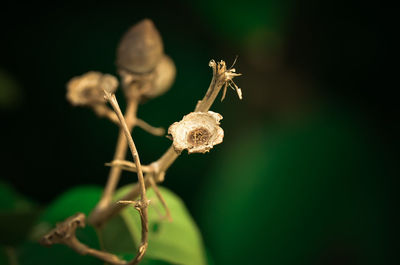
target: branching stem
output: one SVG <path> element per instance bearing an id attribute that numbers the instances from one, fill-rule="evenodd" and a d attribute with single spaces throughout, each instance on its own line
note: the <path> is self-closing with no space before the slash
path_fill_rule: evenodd
<path id="1" fill-rule="evenodd" d="M 140 197 L 140 201 L 135 204 L 135 207 L 138 211 L 140 215 L 141 219 L 142 226 L 142 230 L 141 243 L 137 255 L 132 264 L 136 264 L 140 262 L 144 255 L 147 249 L 148 242 L 148 213 L 147 209 L 148 203 L 146 193 L 146 188 L 144 180 L 143 172 L 138 152 L 124 117 L 121 111 L 117 101 L 115 95 L 108 92 L 104 90 L 106 99 L 110 104 L 113 108 L 118 117 L 122 129 L 124 133 L 128 143 L 134 161 L 137 169 L 138 180 Z"/>
<path id="2" fill-rule="evenodd" d="M 206 93 L 202 100 L 198 101 L 194 112 L 207 112 L 211 107 L 223 86 L 232 81 L 235 76 L 239 76 L 240 74 L 235 73 L 235 69 L 226 69 L 226 65 L 224 61 L 216 62 L 212 59 L 209 64 L 213 71 L 213 77 Z M 174 148 L 172 144 L 159 159 L 147 166 L 154 171 L 151 172 L 154 174 L 156 183 L 162 182 L 164 178 L 159 178 L 159 176 L 164 175 L 167 170 L 180 155 Z M 98 220 L 100 225 L 119 213 L 126 205 L 118 204 L 110 204 L 102 211 L 101 216 Z M 124 196 L 121 200 L 133 200 L 139 196 L 139 187 L 137 183 L 131 191 Z M 145 184 L 147 188 L 150 186 L 150 182 L 146 180 Z M 135 171 L 137 170 L 136 166 L 130 168 L 130 171 Z M 129 167 L 125 164 L 124 166 Z"/>
<path id="3" fill-rule="evenodd" d="M 112 167 L 110 171 L 109 175 L 102 197 L 97 206 L 96 209 L 89 218 L 89 223 L 94 223 L 97 216 L 96 213 L 111 203 L 113 195 L 119 181 L 122 169 L 117 167 Z M 114 160 L 118 160 L 125 159 L 128 146 L 127 143 L 127 139 L 122 127 L 120 130 L 117 142 L 114 156 Z M 125 116 L 126 124 L 130 133 L 135 125 L 136 116 L 137 108 L 138 104 L 136 100 L 130 100 L 128 103 Z M 118 116 L 116 117 L 118 122 L 119 122 Z"/>
<path id="4" fill-rule="evenodd" d="M 161 133 L 161 131 L 136 118 L 137 104 L 138 100 L 129 99 L 127 110 L 124 118 L 114 94 L 104 90 L 105 98 L 111 105 L 118 119 L 120 127 L 120 132 L 116 149 L 113 161 L 107 165 L 113 166 L 102 198 L 95 210 L 91 216 L 91 223 L 95 226 L 100 227 L 109 219 L 120 212 L 127 205 L 133 205 L 140 215 L 142 230 L 141 242 L 136 256 L 132 261 L 127 262 L 108 252 L 94 249 L 80 242 L 76 236 L 75 231 L 78 227 L 85 227 L 85 215 L 81 213 L 71 216 L 42 238 L 41 243 L 48 246 L 55 244 L 63 244 L 69 246 L 77 252 L 83 255 L 91 255 L 108 263 L 114 265 L 136 265 L 141 261 L 147 249 L 148 243 L 148 208 L 149 202 L 146 196 L 146 188 L 152 186 L 160 201 L 165 208 L 167 213 L 167 218 L 171 217 L 166 203 L 158 189 L 156 184 L 163 181 L 167 170 L 179 156 L 181 152 L 177 152 L 172 145 L 166 151 L 159 159 L 147 166 L 142 166 L 140 160 L 139 155 L 131 135 L 131 131 L 134 125 L 139 125 L 146 130 L 154 134 Z M 241 91 L 232 81 L 233 77 L 240 75 L 236 73 L 234 69 L 227 69 L 224 60 L 217 63 L 212 59 L 209 64 L 213 71 L 213 77 L 209 87 L 204 98 L 197 103 L 195 112 L 208 112 L 223 86 L 225 91 L 227 85 L 235 87 L 234 88 L 241 99 Z M 138 178 L 138 183 L 117 203 L 111 203 L 112 196 L 117 185 L 122 170 L 126 170 L 137 172 Z M 112 121 L 116 121 L 115 116 L 102 109 L 97 111 L 103 116 L 109 117 Z M 130 149 L 134 162 L 124 161 L 127 149 L 127 145 Z M 139 201 L 131 201 L 139 197 Z M 146 172 L 146 177 L 143 176 L 143 172 Z"/>

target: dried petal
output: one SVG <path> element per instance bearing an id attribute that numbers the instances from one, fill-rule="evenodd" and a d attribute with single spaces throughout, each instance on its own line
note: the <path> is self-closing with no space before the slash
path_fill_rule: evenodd
<path id="1" fill-rule="evenodd" d="M 211 111 L 206 112 L 193 112 L 183 117 L 183 118 L 180 122 L 176 122 L 169 127 L 168 133 L 172 135 L 174 147 L 176 151 L 180 152 L 185 149 L 187 149 L 189 154 L 192 153 L 204 153 L 209 151 L 213 146 L 222 142 L 223 140 L 224 133 L 223 129 L 219 126 L 219 122 L 223 117 L 219 114 Z"/>
<path id="2" fill-rule="evenodd" d="M 113 76 L 108 74 L 104 74 L 97 72 L 92 71 L 87 73 L 80 76 L 75 77 L 70 80 L 67 85 L 67 98 L 71 104 L 76 105 L 91 105 L 102 104 L 105 102 L 104 98 L 104 94 L 103 89 L 110 93 L 114 93 L 118 86 L 118 80 Z"/>

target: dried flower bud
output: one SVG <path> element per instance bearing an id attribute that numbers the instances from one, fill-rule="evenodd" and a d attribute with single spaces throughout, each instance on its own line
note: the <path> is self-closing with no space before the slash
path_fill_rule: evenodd
<path id="1" fill-rule="evenodd" d="M 149 73 L 141 74 L 136 74 L 120 69 L 119 71 L 123 84 L 124 92 L 127 98 L 129 98 L 133 95 L 134 96 L 141 95 L 143 99 L 147 99 L 154 98 L 163 94 L 171 87 L 175 79 L 176 73 L 176 68 L 174 63 L 172 59 L 167 55 L 163 55 L 162 59 L 159 62 L 153 71 Z"/>
<path id="2" fill-rule="evenodd" d="M 146 91 L 143 91 L 143 95 L 148 98 L 153 98 L 161 95 L 168 91 L 172 85 L 175 79 L 176 73 L 176 68 L 174 62 L 169 56 L 165 55 L 163 57 L 157 65 L 154 71 L 154 79 L 151 86 L 150 85 Z"/>
<path id="3" fill-rule="evenodd" d="M 193 112 L 183 117 L 183 118 L 180 122 L 176 122 L 169 127 L 168 133 L 172 135 L 173 141 L 173 145 L 176 151 L 180 152 L 185 149 L 187 149 L 189 154 L 192 153 L 206 153 L 215 145 L 221 143 L 223 140 L 224 133 L 223 129 L 219 125 L 219 121 L 223 118 L 220 114 L 210 111 L 206 112 Z"/>
<path id="4" fill-rule="evenodd" d="M 76 105 L 91 105 L 102 104 L 105 102 L 104 98 L 104 94 L 103 89 L 110 93 L 114 93 L 118 86 L 118 80 L 113 76 L 108 74 L 104 74 L 97 72 L 92 71 L 87 73 L 80 76 L 75 77 L 70 80 L 67 85 L 67 98 L 71 104 Z"/>
<path id="5" fill-rule="evenodd" d="M 122 38 L 117 49 L 117 65 L 120 69 L 124 69 L 134 73 L 145 73 L 153 70 L 161 59 L 163 54 L 163 46 L 162 39 L 158 31 L 155 27 L 152 21 L 148 19 L 144 19 L 129 29 Z"/>
<path id="6" fill-rule="evenodd" d="M 118 86 L 118 82 L 117 78 L 109 74 L 104 74 L 101 78 L 99 84 L 100 89 L 101 89 L 109 93 L 115 93 L 116 90 Z"/>

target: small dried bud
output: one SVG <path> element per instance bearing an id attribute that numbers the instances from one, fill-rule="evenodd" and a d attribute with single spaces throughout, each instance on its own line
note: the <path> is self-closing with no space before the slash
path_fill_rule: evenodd
<path id="1" fill-rule="evenodd" d="M 67 98 L 72 105 L 85 105 L 92 106 L 98 104 L 102 104 L 105 102 L 104 98 L 104 94 L 103 89 L 110 93 L 114 93 L 118 86 L 118 80 L 114 76 L 107 74 L 103 74 L 99 72 L 95 72 L 91 71 L 81 76 L 75 77 L 70 80 L 67 85 Z"/>
<path id="2" fill-rule="evenodd" d="M 99 84 L 100 89 L 112 94 L 115 93 L 116 90 L 118 86 L 118 82 L 117 78 L 109 74 L 104 74 L 101 78 Z"/>
<path id="3" fill-rule="evenodd" d="M 168 91 L 172 85 L 175 79 L 176 73 L 176 68 L 174 62 L 169 56 L 165 55 L 163 57 L 157 65 L 154 71 L 154 79 L 152 85 L 145 91 L 144 91 L 143 95 L 148 98 L 153 98 L 161 95 Z"/>
<path id="4" fill-rule="evenodd" d="M 163 46 L 162 39 L 158 31 L 155 27 L 152 21 L 148 19 L 144 19 L 129 29 L 122 38 L 117 50 L 117 65 L 120 69 L 124 69 L 134 73 L 145 73 L 153 70 L 161 59 L 163 54 Z"/>
<path id="5" fill-rule="evenodd" d="M 221 143 L 223 140 L 224 133 L 223 129 L 219 125 L 219 121 L 223 118 L 220 114 L 210 111 L 206 112 L 193 112 L 183 117 L 183 118 L 180 122 L 176 122 L 169 127 L 168 133 L 172 135 L 173 141 L 173 145 L 176 151 L 180 152 L 185 149 L 187 149 L 189 154 L 192 153 L 206 153 L 215 145 Z"/>
<path id="6" fill-rule="evenodd" d="M 147 99 L 154 98 L 163 94 L 171 87 L 175 79 L 176 73 L 176 68 L 174 63 L 172 59 L 167 55 L 163 55 L 162 59 L 159 62 L 153 71 L 149 73 L 141 74 L 136 74 L 120 69 L 119 72 L 124 86 L 123 86 L 125 95 L 129 98 L 133 95 L 134 96 L 141 95 L 143 99 Z"/>

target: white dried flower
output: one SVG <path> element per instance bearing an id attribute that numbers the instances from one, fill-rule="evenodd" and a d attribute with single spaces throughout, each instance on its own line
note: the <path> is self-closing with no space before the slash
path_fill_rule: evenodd
<path id="1" fill-rule="evenodd" d="M 104 93 L 103 89 L 110 93 L 114 93 L 118 86 L 118 80 L 113 76 L 108 74 L 104 74 L 97 72 L 92 71 L 79 76 L 75 77 L 70 80 L 67 85 L 67 98 L 72 105 L 88 105 L 90 106 L 98 104 L 105 104 Z"/>
<path id="2" fill-rule="evenodd" d="M 223 118 L 220 114 L 210 111 L 206 112 L 193 112 L 184 116 L 182 120 L 171 125 L 168 130 L 168 133 L 172 135 L 173 141 L 173 145 L 176 151 L 180 152 L 185 149 L 187 149 L 189 154 L 192 153 L 207 153 L 214 145 L 219 144 L 223 141 L 224 131 L 219 125 L 219 121 Z"/>

